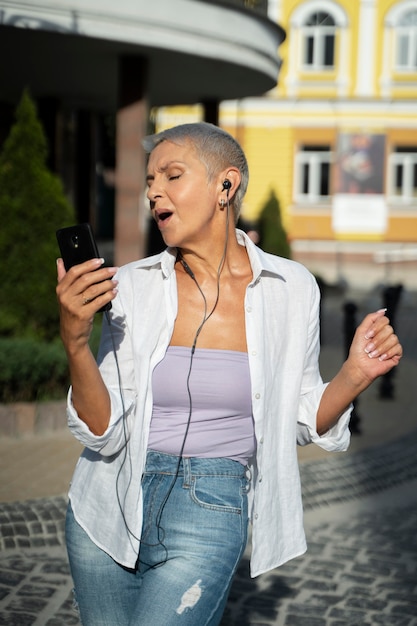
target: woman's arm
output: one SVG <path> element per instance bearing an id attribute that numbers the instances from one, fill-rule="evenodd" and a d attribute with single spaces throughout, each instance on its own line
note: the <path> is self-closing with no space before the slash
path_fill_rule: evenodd
<path id="1" fill-rule="evenodd" d="M 353 400 L 371 384 L 378 377 L 385 374 L 398 364 L 402 355 L 402 347 L 385 314 L 385 308 L 374 313 L 367 315 L 357 329 L 351 345 L 348 357 L 340 370 L 327 386 L 322 396 L 317 415 L 317 431 L 321 436 L 331 428 Z"/>
<path id="2" fill-rule="evenodd" d="M 62 259 L 57 259 L 58 283 L 56 291 L 60 310 L 60 332 L 68 359 L 72 389 L 72 402 L 81 420 L 85 422 L 93 434 L 100 435 L 104 433 L 109 423 L 110 415 L 110 397 L 88 343 L 92 329 L 94 316 L 97 311 L 115 297 L 117 281 L 112 279 L 118 268 L 101 268 L 103 259 L 94 259 L 73 267 L 66 273 Z"/>

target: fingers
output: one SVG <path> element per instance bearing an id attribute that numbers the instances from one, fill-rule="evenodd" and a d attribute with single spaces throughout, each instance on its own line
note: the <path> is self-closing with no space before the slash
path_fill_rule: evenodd
<path id="1" fill-rule="evenodd" d="M 62 258 L 58 258 L 56 262 L 57 264 L 57 279 L 59 283 L 65 276 L 66 272 Z"/>
<path id="2" fill-rule="evenodd" d="M 370 339 L 374 336 L 375 332 L 375 323 L 382 319 L 382 320 L 387 321 L 388 318 L 384 317 L 387 310 L 386 308 L 382 308 L 366 316 L 361 326 L 369 326 L 365 333 L 365 338 Z"/>
<path id="3" fill-rule="evenodd" d="M 86 262 L 72 267 L 66 273 L 62 259 L 57 259 L 57 271 L 58 283 L 56 291 L 58 299 L 62 307 L 74 314 L 81 317 L 90 316 L 113 299 L 117 292 L 117 281 L 113 278 L 118 269 L 117 267 L 101 268 L 100 266 L 104 263 L 103 259 L 92 259 Z"/>
<path id="4" fill-rule="evenodd" d="M 114 298 L 117 293 L 117 287 L 118 281 L 107 279 L 93 284 L 87 288 L 80 294 L 81 302 L 83 307 L 93 304 L 95 309 L 100 308 L 106 304 L 112 299 Z M 109 299 L 109 295 L 113 296 Z M 104 296 L 106 299 L 102 300 Z"/>
<path id="5" fill-rule="evenodd" d="M 385 315 L 386 309 L 380 309 L 366 317 L 358 329 L 362 337 L 362 347 L 364 351 L 370 359 L 377 359 L 380 361 L 385 361 L 391 359 L 396 358 L 398 362 L 402 355 L 402 347 L 392 326 L 390 325 L 389 320 Z"/>
<path id="6" fill-rule="evenodd" d="M 366 316 L 356 330 L 349 352 L 349 356 L 345 364 L 351 384 L 359 390 L 359 394 L 377 378 L 385 374 L 399 363 L 403 353 L 402 347 L 385 313 L 386 309 L 381 309 Z"/>
<path id="7" fill-rule="evenodd" d="M 66 276 L 67 276 L 74 281 L 81 276 L 87 274 L 85 273 L 96 271 L 104 263 L 104 259 L 98 258 L 91 259 L 83 263 L 76 265 L 72 266 L 66 273 L 63 261 L 60 257 L 57 261 L 58 277 L 58 281 L 62 280 Z"/>

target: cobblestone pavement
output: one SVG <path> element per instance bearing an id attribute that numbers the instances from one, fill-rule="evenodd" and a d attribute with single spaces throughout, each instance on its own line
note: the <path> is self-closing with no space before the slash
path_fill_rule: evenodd
<path id="1" fill-rule="evenodd" d="M 309 550 L 306 554 L 252 581 L 248 575 L 249 562 L 247 554 L 241 564 L 230 595 L 222 626 L 417 626 L 417 490 L 416 467 L 410 468 L 408 455 L 396 468 L 401 474 L 393 483 L 389 467 L 390 453 L 395 454 L 397 445 L 375 449 L 371 459 L 367 453 L 358 453 L 349 457 L 349 461 L 335 457 L 326 465 L 326 461 L 302 464 L 301 473 L 305 486 L 303 493 L 306 512 L 305 523 Z M 353 487 L 355 478 L 363 469 L 365 478 L 357 490 Z M 417 448 L 417 431 L 407 438 L 416 455 Z M 378 470 L 374 473 L 380 451 L 385 470 Z"/>
<path id="2" fill-rule="evenodd" d="M 300 459 L 308 550 L 306 554 L 273 571 L 254 579 L 249 578 L 249 546 L 240 565 L 231 592 L 221 626 L 417 626 L 417 428 L 415 378 L 417 363 L 417 347 L 416 308 L 413 304 L 398 319 L 407 346 L 403 369 L 397 380 L 399 401 L 389 404 L 377 400 L 374 395 L 361 401 L 359 409 L 370 417 L 364 426 L 370 440 L 365 447 L 356 444 L 361 438 L 354 439 L 351 451 L 344 454 L 329 454 L 310 457 L 308 451 Z M 79 621 L 72 607 L 72 585 L 65 551 L 63 526 L 67 500 L 65 495 L 0 504 L 0 626 L 49 626 L 78 625 Z M 326 341 L 332 344 L 337 331 L 331 309 L 325 316 Z"/>
<path id="3" fill-rule="evenodd" d="M 307 535 L 309 548 L 306 554 L 271 572 L 254 579 L 249 578 L 249 551 L 243 558 L 232 588 L 222 626 L 376 626 L 417 626 L 417 468 L 409 460 L 417 451 L 417 431 L 397 442 L 346 457 L 333 457 L 328 461 L 314 461 L 301 464 Z M 67 497 L 55 497 L 16 503 L 5 503 L 0 506 L 1 539 L 0 544 L 0 624 L 11 626 L 55 626 L 79 624 L 76 613 L 72 610 L 71 583 L 65 550 L 63 528 Z M 395 460 L 396 481 L 392 479 L 389 460 Z M 358 489 L 354 487 L 357 474 L 362 476 Z"/>

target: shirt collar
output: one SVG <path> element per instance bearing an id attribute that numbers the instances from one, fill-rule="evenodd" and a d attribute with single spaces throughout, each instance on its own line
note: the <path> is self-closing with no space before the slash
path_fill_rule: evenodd
<path id="1" fill-rule="evenodd" d="M 236 232 L 238 243 L 245 246 L 248 254 L 253 274 L 253 281 L 256 281 L 262 274 L 267 275 L 273 275 L 285 281 L 285 278 L 283 272 L 285 269 L 285 260 L 273 255 L 267 253 L 257 246 L 254 243 L 244 231 L 236 229 Z"/>
<path id="2" fill-rule="evenodd" d="M 135 269 L 148 269 L 160 267 L 165 278 L 169 277 L 174 270 L 174 268 L 177 256 L 177 248 L 168 247 L 163 251 L 159 253 L 142 259 L 135 263 Z"/>
<path id="3" fill-rule="evenodd" d="M 279 278 L 285 281 L 284 273 L 285 269 L 285 260 L 273 255 L 267 253 L 255 245 L 245 232 L 236 228 L 236 234 L 238 243 L 246 247 L 253 274 L 253 281 L 257 280 L 262 274 L 274 275 Z M 142 268 L 160 267 L 165 278 L 168 278 L 174 270 L 177 257 L 177 248 L 173 247 L 168 247 L 161 253 L 142 259 L 135 267 Z"/>

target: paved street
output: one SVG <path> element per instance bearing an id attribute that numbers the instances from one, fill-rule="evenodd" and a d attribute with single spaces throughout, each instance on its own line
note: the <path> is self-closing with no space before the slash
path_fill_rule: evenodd
<path id="1" fill-rule="evenodd" d="M 305 555 L 272 572 L 251 580 L 248 574 L 248 555 L 243 559 L 233 586 L 222 626 L 345 626 L 374 626 L 378 624 L 390 626 L 411 626 L 417 624 L 417 471 L 415 461 L 417 450 L 417 431 L 396 442 L 376 448 L 371 453 L 361 452 L 343 458 L 343 464 L 335 457 L 330 461 L 314 461 L 301 464 L 303 482 L 309 485 L 304 494 L 309 551 Z M 80 624 L 72 608 L 71 584 L 63 541 L 63 520 L 66 504 L 65 496 L 1 505 L 2 549 L 0 561 L 0 624 L 11 626 L 55 626 Z M 394 479 L 389 467 L 389 459 L 396 459 Z M 357 489 L 355 478 L 358 474 L 363 477 Z"/>
<path id="2" fill-rule="evenodd" d="M 377 383 L 361 397 L 357 405 L 362 434 L 354 436 L 350 450 L 346 453 L 327 454 L 312 446 L 300 450 L 300 464 L 309 552 L 278 569 L 252 580 L 248 574 L 249 547 L 241 564 L 232 589 L 222 626 L 417 626 L 417 354 L 417 306 L 415 294 L 408 294 L 398 312 L 396 329 L 405 347 L 405 356 L 394 378 L 395 393 L 393 399 L 381 399 Z M 63 538 L 63 524 L 66 502 L 64 485 L 69 481 L 78 451 L 69 436 L 58 433 L 45 438 L 36 436 L 30 441 L 33 467 L 39 447 L 39 466 L 50 481 L 48 494 L 42 492 L 42 478 L 39 474 L 29 490 L 30 468 L 25 467 L 23 455 L 27 441 L 0 442 L 0 452 L 10 450 L 13 456 L 5 466 L 0 463 L 1 483 L 13 481 L 16 497 L 6 490 L 0 506 L 0 626 L 54 626 L 80 624 L 72 608 L 71 585 Z M 328 298 L 323 311 L 323 336 L 322 369 L 325 379 L 335 372 L 343 359 L 341 328 L 340 299 Z M 380 307 L 374 297 L 360 301 L 360 313 Z M 26 473 L 21 481 L 13 478 L 21 466 Z M 52 478 L 58 466 L 55 489 Z M 48 457 L 48 445 L 56 456 Z M 49 464 L 45 464 L 45 458 L 55 459 Z M 59 466 L 59 460 L 65 459 L 65 465 Z"/>
<path id="3" fill-rule="evenodd" d="M 373 470 L 378 467 L 379 448 L 375 448 L 371 460 L 366 452 L 350 456 L 350 462 L 339 464 L 338 460 L 311 462 L 302 465 L 302 478 L 317 488 L 305 490 L 306 526 L 309 549 L 305 555 L 255 580 L 249 580 L 247 558 L 242 563 L 231 594 L 222 626 L 377 626 L 413 626 L 417 624 L 417 541 L 415 532 L 417 521 L 417 482 L 415 462 L 417 450 L 417 432 L 408 438 L 409 452 L 413 447 L 414 467 L 410 468 L 410 456 L 396 469 L 400 474 L 397 485 L 391 485 L 392 478 L 386 465 L 384 471 L 373 474 Z M 405 441 L 400 441 L 397 446 L 386 448 L 383 463 L 397 454 Z M 366 473 L 357 490 L 355 478 L 363 469 Z M 323 477 L 328 487 L 320 486 Z"/>

